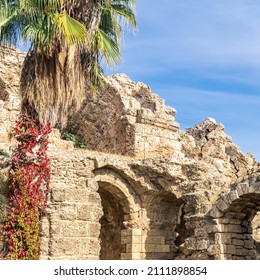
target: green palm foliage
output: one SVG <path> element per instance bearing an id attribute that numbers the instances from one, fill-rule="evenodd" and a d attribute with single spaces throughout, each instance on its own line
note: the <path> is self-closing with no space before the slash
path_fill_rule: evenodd
<path id="1" fill-rule="evenodd" d="M 23 0 L 19 1 L 5 0 L 0 0 L 0 42 L 6 45 L 10 44 L 15 46 L 19 41 L 24 42 L 29 40 L 32 44 L 32 47 L 37 49 L 38 51 L 49 55 L 53 47 L 55 47 L 55 42 L 54 38 L 59 38 L 63 36 L 69 44 L 80 44 L 84 42 L 87 35 L 87 31 L 84 25 L 70 17 L 67 13 L 64 5 L 64 1 L 60 0 Z"/>
<path id="2" fill-rule="evenodd" d="M 80 93 L 84 87 L 80 76 L 87 76 L 86 83 L 90 83 L 93 92 L 100 86 L 104 77 L 104 72 L 100 65 L 103 58 L 108 65 L 113 66 L 121 60 L 120 49 L 120 40 L 124 27 L 129 25 L 135 30 L 136 24 L 134 10 L 135 0 L 17 0 L 0 0 L 0 44 L 9 45 L 15 45 L 19 42 L 31 42 L 31 54 L 25 62 L 23 80 L 29 78 L 21 83 L 24 93 L 24 104 L 39 114 L 44 110 L 50 109 L 50 112 L 45 112 L 39 117 L 41 121 L 49 121 L 53 126 L 57 123 L 59 118 L 58 114 L 67 114 L 74 104 L 81 103 L 84 98 L 80 97 L 78 102 L 76 97 L 71 95 L 73 83 Z M 68 77 L 77 79 L 77 81 L 64 82 Z M 61 125 L 63 128 L 65 121 L 61 120 Z M 43 79 L 55 79 L 49 82 Z M 43 87 L 37 86 L 42 81 Z M 70 65 L 75 61 L 75 66 Z M 64 78 L 61 77 L 64 71 Z M 64 96 L 62 101 L 63 91 Z"/>
<path id="3" fill-rule="evenodd" d="M 99 27 L 96 31 L 92 36 L 90 48 L 93 54 L 93 58 L 90 65 L 90 71 L 91 84 L 94 91 L 101 83 L 104 72 L 100 66 L 100 62 L 103 57 L 108 65 L 112 65 L 113 66 L 117 63 L 121 61 L 120 44 L 120 38 L 122 31 L 122 26 L 129 24 L 135 31 L 136 27 L 136 23 L 134 11 L 135 4 L 135 0 L 124 0 L 118 1 L 108 0 L 99 1 L 102 8 L 100 23 Z"/>

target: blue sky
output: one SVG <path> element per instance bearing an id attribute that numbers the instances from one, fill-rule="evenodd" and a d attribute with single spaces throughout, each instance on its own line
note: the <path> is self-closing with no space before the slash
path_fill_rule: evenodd
<path id="1" fill-rule="evenodd" d="M 212 117 L 225 126 L 227 134 L 231 136 L 234 142 L 240 146 L 243 152 L 251 152 L 260 161 L 260 34 L 260 0 L 162 0 L 158 1 L 144 0 L 136 0 L 138 29 L 138 33 L 125 32 L 122 48 L 123 61 L 116 69 L 107 73 L 125 73 L 135 81 L 141 81 L 151 86 L 152 90 L 166 100 L 166 104 L 177 109 L 176 119 L 180 124 L 182 130 L 192 126 L 208 117 Z"/>

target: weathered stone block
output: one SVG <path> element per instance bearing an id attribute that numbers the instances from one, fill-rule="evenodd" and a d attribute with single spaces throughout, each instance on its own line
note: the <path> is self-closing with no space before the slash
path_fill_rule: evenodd
<path id="1" fill-rule="evenodd" d="M 237 249 L 236 251 L 236 255 L 241 256 L 250 256 L 251 254 L 250 255 L 250 250 L 243 248 L 241 249 Z"/>
<path id="2" fill-rule="evenodd" d="M 90 205 L 92 205 L 96 207 L 99 206 L 101 206 L 101 199 L 99 193 L 95 192 L 91 193 L 90 193 L 86 196 L 82 198 L 84 202 L 89 201 Z"/>
<path id="3" fill-rule="evenodd" d="M 214 259 L 221 260 L 232 260 L 233 258 L 232 259 L 232 254 L 220 254 L 216 255 L 216 258 Z"/>
<path id="4" fill-rule="evenodd" d="M 222 224 L 232 224 L 239 225 L 241 224 L 241 220 L 234 219 L 220 218 L 222 219 L 218 219 L 218 222 Z"/>
<path id="5" fill-rule="evenodd" d="M 220 200 L 217 204 L 217 208 L 218 206 L 219 210 L 224 211 L 227 209 L 228 209 L 229 205 L 225 202 L 222 200 Z"/>
<path id="6" fill-rule="evenodd" d="M 196 228 L 194 231 L 194 235 L 197 237 L 202 237 L 207 236 L 207 232 L 205 228 Z"/>
<path id="7" fill-rule="evenodd" d="M 245 248 L 248 249 L 253 249 L 255 247 L 255 243 L 252 239 L 252 241 L 250 240 L 246 240 L 244 241 L 245 245 Z"/>
<path id="8" fill-rule="evenodd" d="M 90 238 L 80 237 L 79 240 L 79 252 L 78 252 L 81 256 L 88 255 L 94 255 L 98 256 L 95 258 L 98 259 L 100 251 L 100 244 L 99 240 L 94 238 Z"/>
<path id="9" fill-rule="evenodd" d="M 54 187 L 56 188 L 52 188 L 51 191 L 51 200 L 53 203 L 58 202 L 64 202 L 65 200 L 65 192 L 64 188 L 58 187 L 60 188 Z"/>
<path id="10" fill-rule="evenodd" d="M 41 220 L 40 225 L 40 236 L 43 237 L 49 237 L 49 222 L 47 218 L 45 217 Z"/>
<path id="11" fill-rule="evenodd" d="M 233 245 L 237 245 L 244 246 L 244 241 L 240 239 L 232 239 L 232 243 Z"/>
<path id="12" fill-rule="evenodd" d="M 208 248 L 209 242 L 207 238 L 202 238 L 200 239 L 201 238 L 197 239 L 196 246 L 197 250 L 206 250 Z"/>
<path id="13" fill-rule="evenodd" d="M 232 236 L 232 234 L 228 233 L 216 233 L 215 236 L 215 240 L 220 244 L 231 244 Z"/>
<path id="14" fill-rule="evenodd" d="M 243 193 L 243 194 L 247 194 L 249 192 L 249 188 L 248 184 L 244 183 L 239 185 L 241 186 L 240 187 Z"/>
<path id="15" fill-rule="evenodd" d="M 232 190 L 234 191 L 231 191 L 228 195 L 231 202 L 232 202 L 238 199 L 239 197 L 238 192 L 236 190 Z"/>
<path id="16" fill-rule="evenodd" d="M 140 260 L 145 259 L 145 254 L 143 253 L 121 253 L 121 259 L 124 260 Z"/>
<path id="17" fill-rule="evenodd" d="M 210 245 L 207 249 L 208 254 L 211 255 L 217 255 L 222 253 L 220 249 L 220 245 L 218 243 L 218 245 L 216 244 L 212 244 L 214 245 Z"/>
<path id="18" fill-rule="evenodd" d="M 74 221 L 77 217 L 77 208 L 76 204 L 63 204 L 61 205 L 60 214 L 60 219 L 63 220 L 67 220 Z"/>
<path id="19" fill-rule="evenodd" d="M 229 232 L 233 233 L 232 232 L 236 233 L 240 233 L 241 231 L 241 226 L 239 225 L 235 225 L 229 224 L 231 225 L 226 225 L 224 226 L 224 230 L 225 232 Z"/>
<path id="20" fill-rule="evenodd" d="M 210 215 L 213 217 L 218 218 L 223 216 L 224 214 L 218 207 L 214 206 L 210 212 Z"/>
<path id="21" fill-rule="evenodd" d="M 52 221 L 50 225 L 49 230 L 50 234 L 52 237 L 56 235 L 57 236 L 61 236 L 62 234 L 62 222 L 58 220 L 54 221 Z"/>
<path id="22" fill-rule="evenodd" d="M 128 230 L 121 230 L 121 237 L 128 236 L 132 236 L 132 230 L 130 229 L 126 229 Z"/>
<path id="23" fill-rule="evenodd" d="M 99 216 L 101 216 L 99 212 L 97 213 L 91 210 L 94 208 L 89 205 L 83 204 L 78 204 L 77 207 L 77 218 L 78 220 L 91 221 L 94 219 L 95 220 L 99 218 Z"/>
<path id="24" fill-rule="evenodd" d="M 87 227 L 87 225 L 85 222 L 79 221 L 76 221 L 72 222 L 66 222 L 62 224 L 62 232 L 64 237 L 89 237 L 91 236 L 89 232 L 90 232 L 90 227 Z"/>
<path id="25" fill-rule="evenodd" d="M 89 237 L 93 237 L 97 238 L 99 236 L 101 227 L 101 224 L 97 222 L 93 222 L 91 223 L 87 222 L 87 235 L 85 235 Z"/>
<path id="26" fill-rule="evenodd" d="M 155 229 L 151 229 L 153 230 L 149 230 L 148 233 L 149 236 L 162 236 L 163 235 L 163 231 L 161 230 Z"/>
<path id="27" fill-rule="evenodd" d="M 141 236 L 142 234 L 142 230 L 140 229 L 132 229 L 132 235 L 135 236 Z"/>
<path id="28" fill-rule="evenodd" d="M 56 239 L 52 238 L 50 242 L 50 248 L 49 252 L 50 256 L 54 256 L 56 258 L 59 256 L 69 255 L 73 256 L 78 254 L 79 248 L 78 239 L 76 238 L 66 238 Z"/>
<path id="29" fill-rule="evenodd" d="M 41 236 L 40 241 L 41 254 L 40 256 L 42 260 L 42 257 L 46 257 L 47 258 L 49 254 L 49 238 L 46 238 L 42 237 Z"/>
<path id="30" fill-rule="evenodd" d="M 232 233 L 232 238 L 239 239 L 243 240 L 246 239 L 246 235 L 244 234 L 242 234 Z"/>
<path id="31" fill-rule="evenodd" d="M 126 253 L 137 253 L 142 252 L 142 245 L 140 244 L 126 244 Z"/>
<path id="32" fill-rule="evenodd" d="M 206 231 L 209 233 L 214 233 L 221 232 L 225 231 L 223 229 L 223 225 L 219 224 L 215 225 L 210 225 L 206 227 Z"/>
<path id="33" fill-rule="evenodd" d="M 86 181 L 86 187 L 90 189 L 91 191 L 96 192 L 98 191 L 99 186 L 96 180 L 91 178 L 90 180 L 89 177 Z"/>
<path id="34" fill-rule="evenodd" d="M 148 244 L 142 244 L 142 252 L 151 252 L 149 253 L 154 252 L 154 253 L 158 252 L 162 252 L 162 253 L 166 252 L 170 252 L 170 246 L 168 245 L 164 245 Z"/>
<path id="35" fill-rule="evenodd" d="M 122 238 L 124 236 L 141 236 L 142 234 L 142 230 L 140 229 L 128 229 L 126 230 L 121 230 L 121 234 Z"/>
<path id="36" fill-rule="evenodd" d="M 140 236 L 121 236 L 121 244 L 141 244 L 142 242 L 142 237 Z"/>
<path id="37" fill-rule="evenodd" d="M 232 245 L 225 245 L 227 246 L 223 245 L 222 246 L 222 252 L 229 254 L 233 254 L 232 255 L 236 254 L 236 247 Z"/>
<path id="38" fill-rule="evenodd" d="M 233 212 L 227 212 L 225 215 L 226 218 L 237 219 L 241 220 L 245 218 L 246 214 L 245 213 Z"/>
<path id="39" fill-rule="evenodd" d="M 65 192 L 65 200 L 68 202 L 83 202 L 83 203 L 87 201 L 92 203 L 95 201 L 92 199 L 90 199 L 90 194 L 88 189 L 84 188 L 85 189 L 72 187 L 71 188 L 67 188 Z M 93 195 L 98 196 L 97 192 L 96 194 L 92 194 L 93 197 Z M 98 204 L 100 204 L 100 198 L 98 197 L 99 199 Z"/>
<path id="40" fill-rule="evenodd" d="M 143 237 L 142 235 L 142 242 L 146 244 L 165 244 L 165 238 L 162 236 L 153 236 Z"/>

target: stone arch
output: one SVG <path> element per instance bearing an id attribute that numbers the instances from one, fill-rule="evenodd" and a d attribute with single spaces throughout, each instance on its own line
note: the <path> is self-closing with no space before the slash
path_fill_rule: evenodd
<path id="1" fill-rule="evenodd" d="M 238 184 L 235 189 L 234 189 L 222 197 L 211 210 L 210 215 L 213 219 L 215 225 L 211 234 L 214 238 L 215 243 L 213 247 L 212 253 L 216 259 L 254 259 L 259 258 L 260 254 L 259 249 L 259 241 L 255 240 L 253 237 L 252 221 L 260 209 L 260 182 L 249 185 L 250 184 L 244 183 Z"/>
<path id="2" fill-rule="evenodd" d="M 131 185 L 117 172 L 108 168 L 102 168 L 94 171 L 95 176 L 95 180 L 98 184 L 98 192 L 101 198 L 103 210 L 103 215 L 100 221 L 101 226 L 100 235 L 101 248 L 100 255 L 100 259 L 139 259 L 141 251 L 137 245 L 141 244 L 141 239 L 142 227 L 141 223 L 143 213 L 141 209 L 141 201 L 139 196 Z"/>

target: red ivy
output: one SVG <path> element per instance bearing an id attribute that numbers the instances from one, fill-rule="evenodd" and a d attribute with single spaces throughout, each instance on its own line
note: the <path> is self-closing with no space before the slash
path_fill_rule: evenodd
<path id="1" fill-rule="evenodd" d="M 50 125 L 38 124 L 34 119 L 24 116 L 20 116 L 15 128 L 15 137 L 18 142 L 18 146 L 12 156 L 12 167 L 10 175 L 10 192 L 8 212 L 2 228 L 2 234 L 6 252 L 3 256 L 4 259 L 17 259 L 30 260 L 39 258 L 40 246 L 39 234 L 40 232 L 39 226 L 40 216 L 44 211 L 46 206 L 49 189 L 50 176 L 49 161 L 47 156 L 48 140 L 48 136 L 51 131 Z"/>

